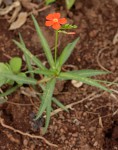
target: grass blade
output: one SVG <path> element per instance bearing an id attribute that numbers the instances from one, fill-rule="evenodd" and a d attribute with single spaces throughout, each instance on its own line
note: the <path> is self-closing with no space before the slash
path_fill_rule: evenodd
<path id="1" fill-rule="evenodd" d="M 76 75 L 84 77 L 89 77 L 98 75 L 102 75 L 110 73 L 110 72 L 105 71 L 101 70 L 100 70 L 86 69 L 84 70 L 79 70 L 78 72 L 78 70 L 66 72 L 67 73 L 74 75 Z"/>
<path id="2" fill-rule="evenodd" d="M 34 70 L 32 68 L 31 61 L 30 57 L 26 54 L 24 52 L 25 59 L 27 66 L 28 70 L 30 71 Z M 20 33 L 19 32 L 19 36 L 21 44 L 25 47 L 23 48 L 26 48 L 26 46 Z M 33 79 L 34 77 L 34 75 L 32 71 L 30 74 Z"/>
<path id="3" fill-rule="evenodd" d="M 9 95 L 15 91 L 21 86 L 17 85 L 9 89 L 5 92 L 0 94 L 0 97 L 4 97 Z"/>
<path id="4" fill-rule="evenodd" d="M 40 68 L 43 70 L 46 70 L 45 66 L 41 63 L 41 61 L 37 58 L 25 47 L 20 43 L 18 41 L 14 40 L 12 41 L 21 49 L 23 53 L 27 55 L 30 59 L 32 59 L 35 64 Z"/>
<path id="5" fill-rule="evenodd" d="M 47 5 L 56 1 L 57 0 L 44 0 L 46 1 L 46 5 Z"/>
<path id="6" fill-rule="evenodd" d="M 45 110 L 48 105 L 48 101 L 49 103 L 51 101 L 54 89 L 56 80 L 55 78 L 54 78 L 50 80 L 47 84 L 45 88 L 44 94 L 43 94 L 42 98 L 42 102 L 39 108 L 39 110 L 36 117 L 36 120 L 41 117 L 41 116 Z"/>
<path id="7" fill-rule="evenodd" d="M 49 101 L 47 106 L 46 109 L 46 119 L 45 126 L 43 130 L 43 134 L 45 134 L 49 125 L 51 114 L 51 109 L 52 111 L 51 104 L 51 98 L 50 101 Z"/>
<path id="8" fill-rule="evenodd" d="M 36 85 L 37 84 L 37 80 L 34 79 L 29 77 L 20 76 L 9 73 L 4 73 L 6 72 L 3 73 L 2 71 L 1 76 L 2 76 L 6 78 L 14 81 L 19 82 L 23 84 L 29 84 Z"/>
<path id="9" fill-rule="evenodd" d="M 44 36 L 43 35 L 43 34 L 38 24 L 38 23 L 33 15 L 32 14 L 32 18 L 37 32 L 39 39 L 40 40 L 44 51 L 46 56 L 49 63 L 52 68 L 55 66 L 53 56 L 52 58 L 52 54 L 48 44 Z"/>
<path id="10" fill-rule="evenodd" d="M 93 79 L 88 78 L 79 76 L 77 74 L 73 74 L 64 72 L 63 74 L 63 72 L 61 73 L 60 73 L 59 77 L 61 77 L 61 79 L 74 80 L 80 81 L 89 85 L 97 87 L 108 92 L 112 92 L 111 91 L 97 82 Z"/>
<path id="11" fill-rule="evenodd" d="M 74 49 L 75 46 L 79 40 L 79 38 L 78 38 L 75 40 L 71 43 L 70 43 L 65 47 L 57 61 L 56 68 L 60 68 L 61 70 L 62 65 L 66 62 L 69 57 Z"/>
<path id="12" fill-rule="evenodd" d="M 71 9 L 71 8 L 75 2 L 75 0 L 65 0 L 66 2 L 67 9 Z"/>
<path id="13" fill-rule="evenodd" d="M 7 96 L 16 91 L 16 90 L 21 86 L 17 85 L 13 87 L 4 92 L 0 94 L 0 104 L 4 103 L 8 100 L 3 98 L 3 97 Z M 2 98 L 4 99 L 1 99 Z"/>
<path id="14" fill-rule="evenodd" d="M 68 112 L 68 109 L 59 101 L 55 98 L 53 96 L 52 100 L 57 106 Z"/>
<path id="15" fill-rule="evenodd" d="M 27 73 L 33 72 L 35 74 L 40 74 L 48 76 L 53 76 L 54 74 L 54 72 L 49 70 L 42 70 L 36 69 L 36 70 L 24 72 Z"/>

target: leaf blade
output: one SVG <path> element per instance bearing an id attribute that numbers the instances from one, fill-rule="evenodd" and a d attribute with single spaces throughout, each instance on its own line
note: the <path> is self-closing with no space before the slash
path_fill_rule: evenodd
<path id="1" fill-rule="evenodd" d="M 3 71 L 4 72 L 8 74 L 8 73 L 12 73 L 10 68 L 9 68 L 7 64 L 1 63 L 0 64 L 0 87 L 5 84 L 9 82 L 9 81 L 6 77 L 2 76 Z"/>
<path id="2" fill-rule="evenodd" d="M 13 57 L 10 61 L 9 63 L 10 67 L 15 74 L 16 72 L 16 74 L 20 72 L 22 64 L 22 59 L 19 57 Z"/>
<path id="3" fill-rule="evenodd" d="M 111 73 L 111 72 L 100 70 L 86 69 L 82 69 L 84 70 L 80 70 L 68 71 L 69 74 L 74 74 L 72 75 L 77 74 L 79 76 L 89 77 L 99 75 L 104 75 L 110 73 Z"/>
<path id="4" fill-rule="evenodd" d="M 42 70 L 36 69 L 32 71 L 27 71 L 26 73 L 34 72 L 32 73 L 36 74 L 40 74 L 49 76 L 53 76 L 54 74 L 54 72 L 50 70 Z"/>
<path id="5" fill-rule="evenodd" d="M 75 75 L 73 75 L 69 73 L 64 73 L 66 72 L 62 73 L 64 72 L 60 73 L 59 77 L 64 78 L 62 79 L 73 80 L 71 79 L 75 80 L 80 81 L 89 85 L 97 87 L 108 92 L 112 92 L 110 90 L 100 84 L 94 80 L 86 77 L 82 77 L 74 74 Z"/>
<path id="6" fill-rule="evenodd" d="M 68 109 L 59 101 L 55 98 L 53 96 L 52 100 L 57 106 L 64 110 L 68 112 Z"/>
<path id="7" fill-rule="evenodd" d="M 44 93 L 42 97 L 42 102 L 39 108 L 39 110 L 35 119 L 36 120 L 41 117 L 41 116 L 45 110 L 48 104 L 48 100 L 49 102 L 52 98 L 53 93 L 55 85 L 56 79 L 54 78 L 52 79 L 47 83 Z"/>
<path id="8" fill-rule="evenodd" d="M 26 63 L 27 65 L 28 70 L 30 71 L 34 70 L 32 68 L 30 57 L 26 54 L 24 54 Z M 20 33 L 19 32 L 19 36 L 21 44 L 26 48 L 26 46 Z M 31 77 L 34 78 L 34 77 L 33 73 L 30 73 Z"/>
<path id="9" fill-rule="evenodd" d="M 66 0 L 66 3 L 67 9 L 70 9 L 73 5 L 75 2 L 75 0 Z"/>
<path id="10" fill-rule="evenodd" d="M 43 134 L 45 134 L 49 125 L 51 114 L 51 109 L 52 111 L 51 106 L 51 98 L 49 102 L 48 101 L 48 106 L 46 108 L 46 119 L 45 126 L 43 130 Z"/>
<path id="11" fill-rule="evenodd" d="M 28 56 L 31 58 L 29 59 L 32 59 L 37 66 L 43 70 L 45 70 L 46 69 L 39 59 L 38 59 L 25 47 L 20 43 L 18 41 L 14 40 L 13 41 L 22 51 L 24 53 Z"/>
<path id="12" fill-rule="evenodd" d="M 7 96 L 17 90 L 20 86 L 18 85 L 15 86 L 9 89 L 3 93 L 0 93 L 0 97 L 4 97 Z"/>
<path id="13" fill-rule="evenodd" d="M 45 0 L 47 5 L 56 1 L 57 0 Z"/>
<path id="14" fill-rule="evenodd" d="M 6 78 L 14 81 L 23 83 L 24 84 L 29 84 L 36 85 L 37 84 L 37 80 L 33 79 L 33 78 L 21 76 L 15 75 L 11 73 L 7 73 L 3 72 L 5 73 L 2 72 L 1 75 L 2 76 Z"/>
<path id="15" fill-rule="evenodd" d="M 61 68 L 63 64 L 64 64 L 71 54 L 74 49 L 75 46 L 79 40 L 79 36 L 78 38 L 73 41 L 73 42 L 68 44 L 64 49 L 58 59 L 56 64 L 56 68 Z"/>
<path id="16" fill-rule="evenodd" d="M 51 51 L 47 42 L 38 24 L 38 23 L 33 15 L 31 15 L 33 21 L 35 26 L 35 28 L 37 32 L 39 39 L 40 40 L 44 51 L 47 59 L 51 67 L 53 68 L 55 65 Z"/>

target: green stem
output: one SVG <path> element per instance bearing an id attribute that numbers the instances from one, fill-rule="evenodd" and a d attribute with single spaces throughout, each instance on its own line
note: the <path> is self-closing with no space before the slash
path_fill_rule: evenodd
<path id="1" fill-rule="evenodd" d="M 57 52 L 58 40 L 58 30 L 56 30 L 55 33 L 55 65 L 56 63 L 57 56 Z"/>

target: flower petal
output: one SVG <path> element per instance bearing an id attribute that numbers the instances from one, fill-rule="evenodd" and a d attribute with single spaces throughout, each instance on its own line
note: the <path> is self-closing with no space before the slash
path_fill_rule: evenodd
<path id="1" fill-rule="evenodd" d="M 60 20 L 59 18 L 59 23 L 62 24 L 68 23 L 67 22 L 66 18 L 61 18 Z"/>
<path id="2" fill-rule="evenodd" d="M 45 26 L 52 26 L 53 25 L 53 21 L 46 21 L 45 24 Z"/>
<path id="3" fill-rule="evenodd" d="M 60 17 L 60 13 L 55 13 L 53 14 L 54 18 L 59 19 Z"/>
<path id="4" fill-rule="evenodd" d="M 59 30 L 61 27 L 59 23 L 55 23 L 52 25 L 52 29 L 53 28 L 57 30 Z"/>
<path id="5" fill-rule="evenodd" d="M 53 20 L 54 18 L 54 14 L 48 14 L 50 15 L 46 16 L 46 19 L 49 20 Z"/>

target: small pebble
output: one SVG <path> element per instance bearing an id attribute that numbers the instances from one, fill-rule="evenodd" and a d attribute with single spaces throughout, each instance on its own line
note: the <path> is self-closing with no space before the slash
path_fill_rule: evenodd
<path id="1" fill-rule="evenodd" d="M 96 147 L 98 144 L 98 142 L 96 140 L 95 143 L 92 145 Z"/>

